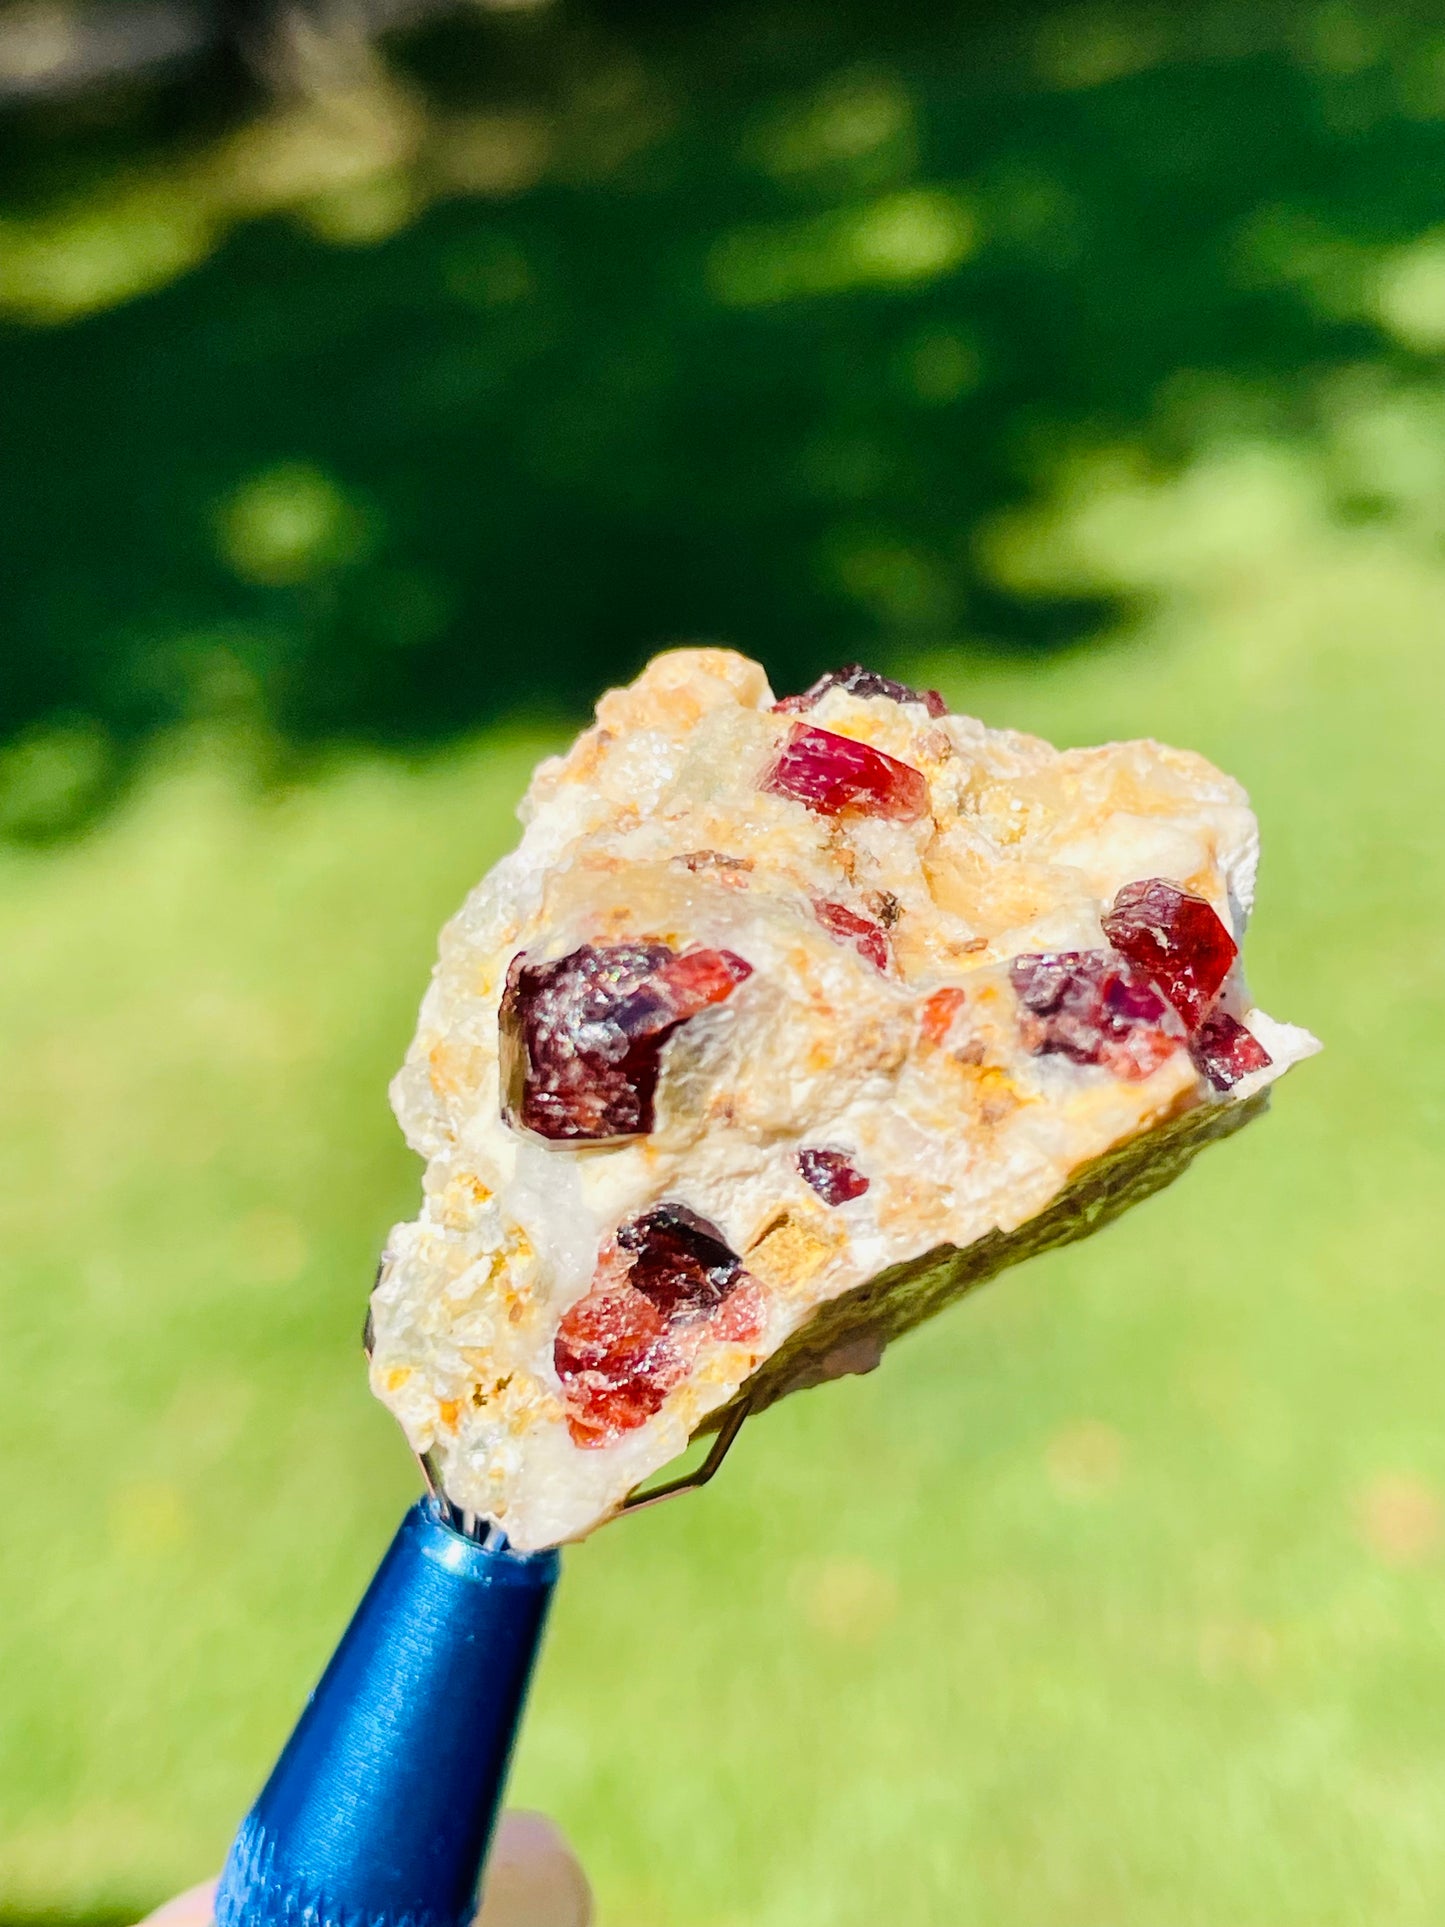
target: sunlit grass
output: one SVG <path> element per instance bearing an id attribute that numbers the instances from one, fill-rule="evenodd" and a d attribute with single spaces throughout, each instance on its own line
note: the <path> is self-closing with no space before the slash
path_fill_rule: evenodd
<path id="1" fill-rule="evenodd" d="M 1263 1123 L 1098 1242 L 1027 1268 L 901 1347 L 877 1376 L 793 1401 L 756 1425 L 707 1495 L 629 1522 L 572 1553 L 516 1776 L 517 1797 L 553 1809 L 582 1845 L 612 1927 L 760 1927 L 1147 1922 L 1150 1927 L 1435 1927 L 1445 1911 L 1445 1761 L 1439 1748 L 1445 1453 L 1439 1422 L 1443 967 L 1441 569 L 1402 537 L 1329 530 L 1305 488 L 1260 539 L 1207 474 L 1134 503 L 1137 540 L 1089 535 L 1094 571 L 1129 587 L 1164 546 L 1175 585 L 1146 635 L 1034 672 L 952 654 L 926 664 L 960 705 L 1070 741 L 1146 731 L 1198 745 L 1246 778 L 1264 818 L 1266 863 L 1249 965 L 1263 1001 L 1326 1038 Z M 179 749 L 117 821 L 74 849 L 7 859 L 0 898 L 0 1022 L 7 1076 L 0 1211 L 4 1246 L 0 1674 L 0 1909 L 147 1901 L 213 1867 L 414 1484 L 398 1437 L 364 1391 L 356 1338 L 375 1250 L 417 1185 L 384 1104 L 444 914 L 513 834 L 507 812 L 542 739 L 513 735 L 425 766 L 358 762 L 290 795 L 261 795 L 220 751 Z M 1067 490 L 1046 540 L 1068 554 Z"/>

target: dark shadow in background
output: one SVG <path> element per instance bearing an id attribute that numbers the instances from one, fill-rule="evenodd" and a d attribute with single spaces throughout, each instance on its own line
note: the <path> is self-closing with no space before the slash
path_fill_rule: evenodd
<path id="1" fill-rule="evenodd" d="M 81 745 L 81 776 L 40 781 L 40 804 L 11 807 L 10 828 L 39 835 L 86 815 L 152 734 L 198 712 L 252 711 L 289 746 L 434 744 L 519 705 L 580 712 L 599 688 L 672 639 L 721 638 L 762 655 L 782 688 L 834 661 L 950 643 L 1042 653 L 1088 635 L 1100 605 L 1008 595 L 981 560 L 976 535 L 1073 441 L 1121 437 L 1164 466 L 1187 453 L 1195 426 L 1158 405 L 1170 381 L 1223 376 L 1272 429 L 1305 432 L 1319 371 L 1390 352 L 1371 325 L 1306 299 L 1297 278 L 1248 269 L 1271 225 L 1350 250 L 1398 243 L 1441 219 L 1445 111 L 1420 110 L 1418 73 L 1440 50 L 1432 13 L 1285 5 L 1030 9 L 899 4 L 570 5 L 550 8 L 434 19 L 386 49 L 435 155 L 458 130 L 520 143 L 510 184 L 471 196 L 425 190 L 387 238 L 362 242 L 344 197 L 316 218 L 353 222 L 350 245 L 319 239 L 289 215 L 219 224 L 193 267 L 152 292 L 60 325 L 11 325 L 0 338 L 4 640 L 0 648 L 0 736 L 29 750 L 46 729 Z M 11 112 L 0 131 L 9 211 L 114 205 L 118 183 L 219 143 L 258 109 L 228 67 L 212 66 Z M 879 278 L 847 221 L 878 206 L 894 260 Z M 938 241 L 959 208 L 978 244 Z M 106 217 L 134 245 L 136 212 Z"/>

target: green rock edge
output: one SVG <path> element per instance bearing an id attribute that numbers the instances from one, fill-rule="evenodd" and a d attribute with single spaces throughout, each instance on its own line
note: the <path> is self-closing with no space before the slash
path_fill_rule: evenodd
<path id="1" fill-rule="evenodd" d="M 1180 1176 L 1200 1150 L 1235 1133 L 1268 1107 L 1269 1087 L 1248 1098 L 1196 1105 L 1082 1165 L 1046 1210 L 1011 1232 L 992 1231 L 965 1248 L 944 1245 L 884 1271 L 835 1299 L 826 1302 L 769 1357 L 729 1401 L 702 1421 L 698 1434 L 716 1432 L 743 1403 L 753 1417 L 788 1393 L 824 1379 L 824 1361 L 838 1349 L 863 1343 L 890 1342 L 927 1321 L 968 1292 L 1016 1264 L 1091 1235 Z"/>

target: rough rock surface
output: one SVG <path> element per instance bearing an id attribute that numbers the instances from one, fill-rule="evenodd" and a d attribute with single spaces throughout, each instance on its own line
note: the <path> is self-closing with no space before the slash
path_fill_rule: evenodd
<path id="1" fill-rule="evenodd" d="M 524 836 L 451 921 L 394 1101 L 409 1141 L 427 1161 L 421 1216 L 393 1230 L 372 1302 L 372 1383 L 460 1507 L 492 1519 L 524 1549 L 582 1536 L 742 1398 L 758 1409 L 792 1389 L 874 1362 L 885 1343 L 1008 1264 L 1087 1233 L 1174 1177 L 1204 1143 L 1240 1128 L 1314 1039 L 1252 1008 L 1237 962 L 1211 991 L 1251 908 L 1258 835 L 1242 790 L 1200 757 L 1146 741 L 1059 752 L 1039 740 L 943 713 L 938 699 L 850 668 L 808 693 L 807 783 L 796 781 L 797 706 L 779 711 L 759 666 L 722 649 L 661 655 L 628 689 L 609 692 L 569 754 L 541 765 L 522 808 Z"/>

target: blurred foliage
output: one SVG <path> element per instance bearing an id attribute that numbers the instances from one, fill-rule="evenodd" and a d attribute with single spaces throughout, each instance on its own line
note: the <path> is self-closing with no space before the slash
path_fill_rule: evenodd
<path id="1" fill-rule="evenodd" d="M 1445 31 L 1434 7 L 1235 0 L 1035 6 L 727 0 L 691 7 L 561 0 L 445 15 L 376 51 L 319 37 L 296 54 L 290 87 L 266 101 L 192 73 L 13 111 L 0 131 L 0 417 L 7 626 L 0 682 L 0 825 L 29 837 L 66 831 L 111 795 L 154 732 L 194 718 L 250 719 L 283 765 L 332 742 L 435 742 L 515 706 L 571 711 L 665 640 L 723 636 L 752 647 L 787 685 L 834 661 L 949 644 L 1033 654 L 1089 634 L 1126 604 L 1100 581 L 1031 570 L 1015 551 L 1017 517 L 1067 474 L 1088 491 L 1121 447 L 1144 482 L 1251 436 L 1330 451 L 1320 479 L 1341 522 L 1405 512 L 1439 539 L 1438 358 L 1445 345 Z"/>

